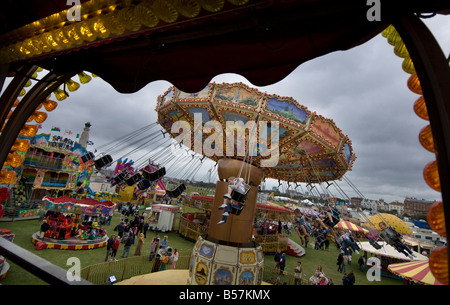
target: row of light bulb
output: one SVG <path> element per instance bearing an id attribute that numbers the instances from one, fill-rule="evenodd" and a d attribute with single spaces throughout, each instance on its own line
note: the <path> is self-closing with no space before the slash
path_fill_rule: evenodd
<path id="1" fill-rule="evenodd" d="M 52 111 L 57 107 L 58 103 L 48 98 L 40 104 L 29 118 L 22 128 L 19 133 L 19 137 L 34 137 L 38 130 L 38 125 L 28 124 L 34 121 L 38 124 L 42 124 L 48 117 L 48 114 L 40 110 L 43 108 L 48 112 Z M 24 160 L 24 155 L 30 146 L 30 141 L 27 139 L 21 139 L 17 138 L 14 143 L 2 167 L 9 166 L 15 168 L 20 167 Z M 17 177 L 15 171 L 2 168 L 0 172 L 0 184 L 4 184 L 9 185 L 14 183 Z M 76 91 L 80 86 L 80 84 L 70 78 L 65 84 L 66 88 L 71 92 Z M 55 97 L 59 102 L 69 97 L 63 89 L 58 88 L 53 93 Z M 80 83 L 85 84 L 91 81 L 92 77 L 84 72 L 80 72 L 78 76 Z M 31 86 L 31 80 L 29 80 L 22 89 L 19 97 L 24 96 L 26 93 L 25 87 Z M 21 101 L 17 98 L 12 107 L 13 108 L 17 107 Z M 32 76 L 32 78 L 37 78 L 37 72 L 42 71 L 42 68 L 38 68 L 36 72 Z M 7 116 L 7 120 L 11 117 L 13 110 L 10 110 Z M 4 126 L 3 124 L 1 131 L 3 131 Z M 93 78 L 97 75 L 92 74 Z"/>
<path id="2" fill-rule="evenodd" d="M 92 0 L 81 4 L 80 9 L 80 21 L 69 21 L 67 15 L 68 9 L 33 22 L 18 29 L 4 37 L 6 41 L 12 42 L 0 49 L 0 63 L 7 63 L 27 59 L 57 51 L 65 50 L 114 36 L 118 37 L 127 32 L 138 32 L 142 27 L 153 28 L 159 24 L 160 20 L 166 23 L 174 23 L 181 15 L 188 18 L 193 18 L 197 16 L 202 8 L 210 12 L 219 12 L 224 6 L 226 0 L 143 0 L 136 4 L 131 1 L 101 0 Z M 231 4 L 239 6 L 245 4 L 249 0 L 228 0 Z"/>
<path id="3" fill-rule="evenodd" d="M 421 96 L 415 102 L 413 107 L 416 114 L 424 120 L 429 121 L 428 112 L 419 79 L 407 49 L 399 34 L 394 27 L 391 25 L 382 32 L 382 36 L 387 38 L 388 43 L 394 46 L 394 53 L 403 59 L 402 68 L 406 73 L 411 74 L 407 82 L 407 87 L 414 93 Z M 445 285 L 449 284 L 448 262 L 447 251 L 447 246 L 443 246 L 435 249 L 431 252 L 429 259 L 429 267 L 435 278 Z M 429 208 L 427 214 L 427 219 L 428 223 L 433 230 L 441 236 L 446 237 L 446 232 L 444 208 L 442 200 L 432 204 Z M 441 188 L 438 168 L 436 160 L 428 163 L 425 167 L 423 173 L 426 184 L 436 191 L 441 192 Z M 432 153 L 436 153 L 432 132 L 430 123 L 419 132 L 419 141 L 424 148 Z"/>

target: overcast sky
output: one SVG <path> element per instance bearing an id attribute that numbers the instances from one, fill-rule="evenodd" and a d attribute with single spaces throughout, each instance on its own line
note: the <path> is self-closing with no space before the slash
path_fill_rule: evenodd
<path id="1" fill-rule="evenodd" d="M 409 75 L 401 69 L 402 59 L 393 54 L 393 48 L 384 37 L 378 35 L 370 41 L 349 51 L 335 52 L 312 60 L 301 65 L 283 80 L 275 84 L 257 89 L 268 93 L 292 97 L 310 110 L 334 120 L 336 124 L 352 141 L 354 152 L 357 157 L 352 170 L 345 175 L 365 197 L 371 199 L 383 199 L 388 202 L 395 200 L 403 201 L 406 196 L 429 200 L 441 200 L 441 195 L 426 185 L 422 174 L 424 166 L 430 161 L 435 160 L 435 155 L 423 149 L 418 140 L 419 131 L 429 123 L 419 118 L 413 111 L 413 104 L 419 96 L 411 92 L 406 85 Z M 75 135 L 82 132 L 85 122 L 92 123 L 90 139 L 95 145 L 87 147 L 92 150 L 98 147 L 156 121 L 157 117 L 155 110 L 157 96 L 164 93 L 172 84 L 165 81 L 155 81 L 135 94 L 120 94 L 99 78 L 95 78 L 89 83 L 81 86 L 79 90 L 70 94 L 69 98 L 61 102 L 42 125 L 41 133 L 49 133 L 53 125 L 61 128 L 60 135 L 75 139 Z M 437 16 L 429 20 L 424 20 L 437 39 L 446 55 L 450 53 L 450 17 Z M 212 81 L 219 82 L 242 82 L 251 85 L 245 78 L 235 74 L 217 75 Z M 343 189 L 348 197 L 358 196 L 344 180 L 337 183 Z M 215 163 L 206 163 L 194 178 L 199 179 L 204 178 L 206 172 Z M 266 188 L 279 185 L 276 181 L 267 180 Z M 339 195 L 335 188 L 330 187 L 332 194 Z M 73 135 L 64 134 L 65 130 L 73 131 Z M 123 153 L 128 153 L 129 149 L 124 149 Z M 122 155 L 113 156 L 115 160 Z M 299 190 L 306 190 L 304 185 Z"/>

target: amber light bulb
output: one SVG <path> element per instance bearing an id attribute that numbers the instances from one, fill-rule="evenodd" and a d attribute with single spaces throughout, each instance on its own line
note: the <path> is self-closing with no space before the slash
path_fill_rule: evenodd
<path id="1" fill-rule="evenodd" d="M 16 173 L 15 171 L 5 170 L 2 169 L 0 172 L 0 183 L 9 184 L 15 183 L 14 182 L 16 178 Z"/>
<path id="2" fill-rule="evenodd" d="M 19 133 L 20 136 L 33 137 L 34 137 L 37 132 L 38 129 L 36 125 L 28 125 L 26 123 Z"/>
<path id="3" fill-rule="evenodd" d="M 437 163 L 436 161 L 432 161 L 427 164 L 424 169 L 423 174 L 424 178 L 426 182 L 430 187 L 436 191 L 440 192 L 441 190 L 440 181 L 439 176 Z"/>
<path id="4" fill-rule="evenodd" d="M 419 136 L 419 141 L 424 148 L 429 151 L 434 153 L 436 152 L 434 146 L 434 141 L 432 133 L 431 126 L 429 125 L 427 125 L 420 131 Z"/>
<path id="5" fill-rule="evenodd" d="M 15 168 L 19 167 L 23 162 L 23 157 L 20 155 L 16 153 L 9 153 L 5 161 L 5 165 L 9 165 Z"/>
<path id="6" fill-rule="evenodd" d="M 38 124 L 42 124 L 47 118 L 48 117 L 47 113 L 38 111 L 35 111 L 32 116 L 33 116 L 33 118 Z"/>
<path id="7" fill-rule="evenodd" d="M 413 92 L 417 94 L 422 95 L 423 94 L 419 79 L 417 75 L 417 73 L 411 75 L 408 80 L 407 83 L 408 88 Z"/>
<path id="8" fill-rule="evenodd" d="M 429 120 L 429 117 L 424 96 L 421 96 L 415 101 L 414 106 L 414 112 L 421 118 L 425 120 Z"/>
<path id="9" fill-rule="evenodd" d="M 58 105 L 57 102 L 47 99 L 46 100 L 42 102 L 42 104 L 44 107 L 46 111 L 50 112 L 54 110 Z"/>
<path id="10" fill-rule="evenodd" d="M 26 139 L 16 139 L 11 149 L 13 151 L 17 150 L 22 152 L 26 152 L 29 148 L 31 144 L 30 140 Z"/>
<path id="11" fill-rule="evenodd" d="M 427 212 L 427 219 L 428 223 L 433 230 L 434 231 L 440 235 L 446 238 L 446 234 L 445 217 L 443 204 L 442 200 L 437 202 L 433 203 L 429 208 Z"/>
<path id="12" fill-rule="evenodd" d="M 448 263 L 447 250 L 447 246 L 443 246 L 434 249 L 431 253 L 429 259 L 429 266 L 432 273 L 436 279 L 445 285 L 449 285 Z"/>

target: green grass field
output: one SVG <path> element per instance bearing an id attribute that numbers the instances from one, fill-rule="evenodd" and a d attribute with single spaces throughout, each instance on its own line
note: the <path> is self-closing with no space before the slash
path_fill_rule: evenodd
<path id="1" fill-rule="evenodd" d="M 67 269 L 71 266 L 66 265 L 68 258 L 73 257 L 79 258 L 81 262 L 81 268 L 104 262 L 106 252 L 106 248 L 102 248 L 89 250 L 59 250 L 53 249 L 35 250 L 34 245 L 31 241 L 31 235 L 35 232 L 39 231 L 40 226 L 37 220 L 24 220 L 12 222 L 0 222 L 0 227 L 10 229 L 15 235 L 14 243 L 60 267 Z M 313 250 L 309 244 L 306 250 L 306 255 L 300 258 L 287 255 L 285 271 L 292 273 L 298 261 L 302 261 L 303 271 L 303 278 L 308 279 L 314 272 L 319 264 L 322 266 L 324 271 L 328 277 L 332 279 L 335 285 L 342 285 L 342 280 L 343 274 L 337 271 L 336 260 L 338 255 L 338 251 L 334 245 L 330 245 L 329 250 Z M 9 273 L 0 283 L 4 285 L 38 285 L 46 283 L 10 261 L 8 261 L 11 266 Z M 401 285 L 403 281 L 382 277 L 380 282 L 369 282 L 366 277 L 366 273 L 358 270 L 358 266 L 357 261 L 360 256 L 354 255 L 352 264 L 347 266 L 347 272 L 353 269 L 356 279 L 356 285 Z M 169 246 L 178 249 L 180 256 L 190 256 L 194 243 L 181 237 L 175 232 L 164 233 L 159 233 L 160 236 L 168 235 Z M 142 254 L 147 255 L 150 251 L 150 242 L 155 233 L 149 231 L 145 242 L 142 249 Z M 265 255 L 265 265 L 269 271 L 275 265 L 273 255 Z M 108 232 L 108 235 L 112 233 L 115 226 L 119 221 L 119 215 L 114 215 L 113 219 L 110 226 L 105 226 Z M 120 259 L 124 244 L 120 244 L 116 259 Z M 289 237 L 299 244 L 299 237 L 294 233 Z M 131 248 L 130 253 L 130 257 L 134 256 L 134 252 L 137 242 Z M 281 276 L 281 283 L 283 283 L 283 276 Z M 177 228 L 177 220 L 174 227 Z"/>

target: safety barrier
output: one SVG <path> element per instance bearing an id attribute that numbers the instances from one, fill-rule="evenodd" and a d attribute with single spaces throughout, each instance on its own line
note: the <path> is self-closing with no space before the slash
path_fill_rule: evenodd
<path id="1" fill-rule="evenodd" d="M 100 285 L 109 284 L 109 277 L 114 276 L 118 282 L 132 277 L 162 270 L 172 269 L 172 265 L 170 262 L 161 264 L 158 269 L 154 271 L 155 261 L 149 259 L 149 255 L 144 255 L 142 256 L 138 256 L 110 261 L 89 266 L 81 270 L 81 277 L 86 280 L 96 285 Z M 180 256 L 175 266 L 175 269 L 188 269 L 189 267 L 190 256 Z"/>

